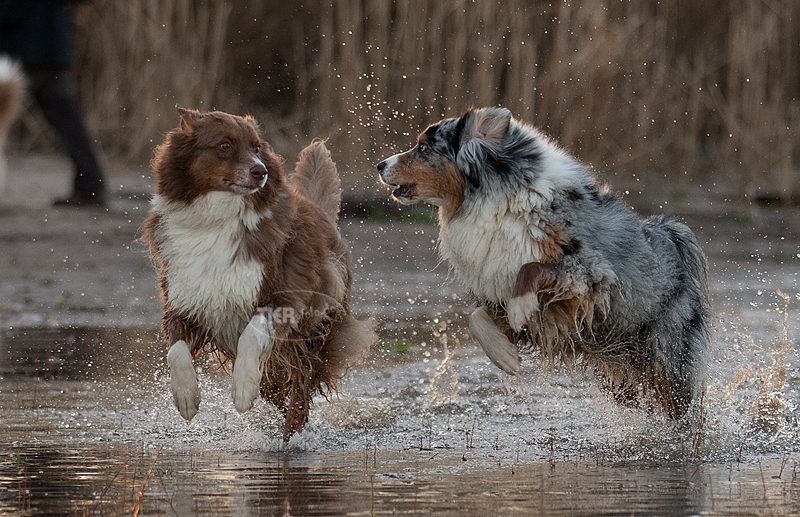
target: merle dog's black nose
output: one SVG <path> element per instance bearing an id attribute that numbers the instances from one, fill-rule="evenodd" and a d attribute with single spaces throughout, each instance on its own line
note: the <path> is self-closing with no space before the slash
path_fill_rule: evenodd
<path id="1" fill-rule="evenodd" d="M 386 168 L 386 161 L 383 161 L 379 163 L 378 162 L 377 167 L 378 171 L 381 172 Z"/>
<path id="2" fill-rule="evenodd" d="M 250 175 L 253 180 L 260 181 L 267 175 L 267 170 L 263 163 L 258 162 L 254 164 L 251 168 L 249 172 Z"/>

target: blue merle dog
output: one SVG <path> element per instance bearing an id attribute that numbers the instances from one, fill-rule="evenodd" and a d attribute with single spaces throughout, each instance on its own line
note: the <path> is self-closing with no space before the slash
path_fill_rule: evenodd
<path id="1" fill-rule="evenodd" d="M 425 202 L 439 207 L 439 252 L 477 301 L 478 307 L 470 316 L 470 332 L 494 364 L 513 375 L 520 367 L 520 351 L 538 355 L 549 365 L 581 366 L 595 371 L 604 387 L 622 404 L 662 410 L 669 418 L 680 419 L 704 387 L 705 357 L 710 338 L 706 258 L 690 228 L 663 215 L 641 219 L 615 195 L 597 183 L 587 168 L 534 128 L 514 119 L 506 108 L 471 109 L 458 118 L 446 119 L 425 129 L 411 150 L 393 156 L 378 164 L 382 181 L 394 188 L 393 197 L 402 204 Z"/>

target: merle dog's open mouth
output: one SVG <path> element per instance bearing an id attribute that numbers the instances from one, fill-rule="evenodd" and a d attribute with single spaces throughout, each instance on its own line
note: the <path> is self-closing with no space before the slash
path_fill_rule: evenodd
<path id="1" fill-rule="evenodd" d="M 391 194 L 396 198 L 407 197 L 411 197 L 415 188 L 417 184 L 415 183 L 409 183 L 411 184 L 399 185 Z"/>

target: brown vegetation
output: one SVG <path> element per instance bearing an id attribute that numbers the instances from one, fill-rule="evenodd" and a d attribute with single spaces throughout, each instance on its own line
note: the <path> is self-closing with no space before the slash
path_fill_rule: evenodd
<path id="1" fill-rule="evenodd" d="M 148 157 L 155 141 L 175 123 L 174 104 L 257 114 L 275 147 L 288 155 L 304 146 L 312 136 L 328 137 L 339 161 L 368 178 L 372 165 L 390 149 L 407 147 L 417 131 L 441 117 L 456 115 L 469 106 L 505 105 L 518 117 L 541 126 L 585 160 L 605 169 L 658 171 L 682 176 L 716 171 L 728 178 L 727 189 L 739 191 L 763 189 L 786 198 L 800 194 L 800 2 L 785 0 L 594 0 L 583 2 L 508 0 L 503 2 L 351 0 L 332 2 L 300 0 L 291 3 L 267 1 L 97 0 L 76 11 L 81 89 L 90 121 L 110 154 L 130 159 Z"/>

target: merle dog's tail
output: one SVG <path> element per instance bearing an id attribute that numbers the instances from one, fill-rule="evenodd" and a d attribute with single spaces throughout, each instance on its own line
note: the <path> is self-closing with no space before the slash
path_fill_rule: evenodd
<path id="1" fill-rule="evenodd" d="M 333 223 L 337 223 L 341 200 L 341 184 L 336 165 L 332 160 L 329 152 L 322 140 L 316 139 L 301 151 L 295 168 L 295 172 L 291 177 L 291 181 L 300 193 L 306 196 L 323 209 Z"/>

